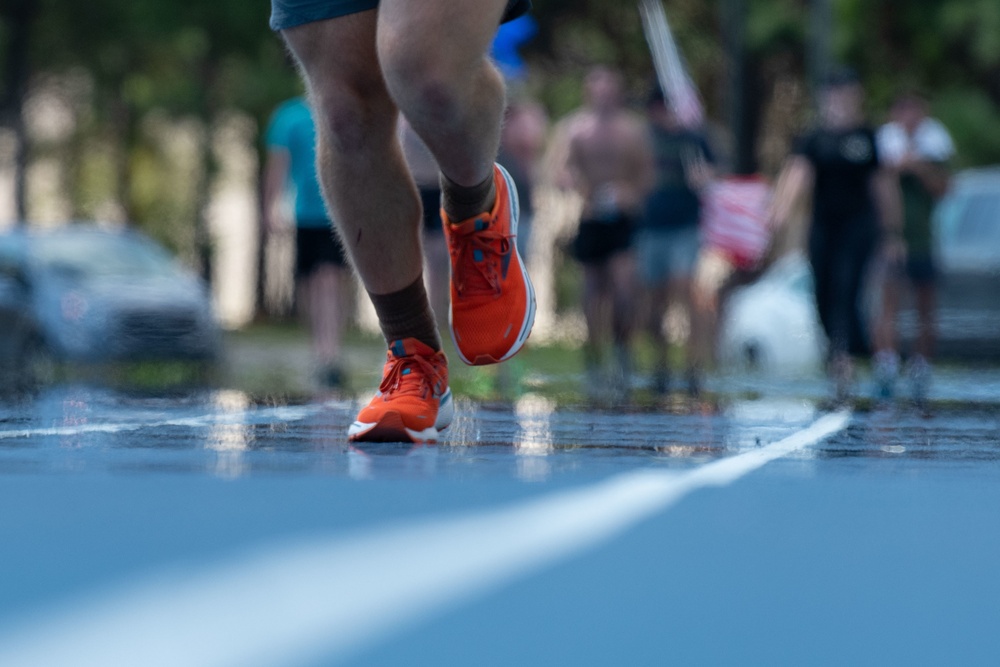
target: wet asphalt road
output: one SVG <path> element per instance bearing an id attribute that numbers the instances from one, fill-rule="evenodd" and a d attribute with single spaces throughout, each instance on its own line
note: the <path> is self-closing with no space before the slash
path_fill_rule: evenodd
<path id="1" fill-rule="evenodd" d="M 349 447 L 343 434 L 358 405 L 346 398 L 288 406 L 224 390 L 145 398 L 86 387 L 55 387 L 29 400 L 0 402 L 0 664 L 366 665 L 657 664 L 1000 664 L 1000 375 L 990 371 L 942 371 L 928 416 L 901 402 L 828 415 L 818 408 L 826 390 L 819 379 L 769 384 L 746 378 L 717 380 L 723 400 L 711 408 L 675 400 L 659 410 L 597 410 L 556 404 L 531 394 L 510 405 L 459 404 L 459 416 L 441 445 Z"/>

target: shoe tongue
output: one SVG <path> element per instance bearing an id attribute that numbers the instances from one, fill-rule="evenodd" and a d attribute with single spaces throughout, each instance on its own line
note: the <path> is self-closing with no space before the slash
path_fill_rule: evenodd
<path id="1" fill-rule="evenodd" d="M 484 213 L 477 216 L 458 223 L 451 223 L 451 229 L 463 235 L 465 235 L 483 231 L 489 228 L 491 220 Z"/>
<path id="2" fill-rule="evenodd" d="M 414 355 L 429 357 L 434 355 L 435 351 L 430 347 L 416 338 L 405 338 L 392 341 L 389 346 L 389 352 L 393 357 L 398 358 Z"/>

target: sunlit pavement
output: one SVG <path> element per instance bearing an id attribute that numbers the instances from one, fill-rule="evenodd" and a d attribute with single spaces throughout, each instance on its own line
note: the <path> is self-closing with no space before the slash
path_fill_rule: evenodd
<path id="1" fill-rule="evenodd" d="M 928 416 L 902 402 L 834 413 L 817 410 L 827 391 L 822 381 L 717 378 L 709 388 L 724 396 L 716 410 L 673 401 L 667 411 L 562 407 L 531 393 L 510 406 L 459 402 L 458 419 L 439 446 L 348 446 L 344 433 L 358 403 L 338 398 L 297 405 L 252 400 L 239 392 L 209 391 L 170 397 L 128 396 L 86 387 L 55 387 L 27 401 L 0 403 L 0 665 L 129 665 L 894 664 L 999 664 L 1000 649 L 1000 373 L 949 369 L 937 377 Z"/>

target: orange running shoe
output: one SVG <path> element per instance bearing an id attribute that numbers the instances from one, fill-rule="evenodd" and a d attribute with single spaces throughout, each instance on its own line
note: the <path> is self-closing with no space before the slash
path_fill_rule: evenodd
<path id="1" fill-rule="evenodd" d="M 453 339 L 463 362 L 470 365 L 492 364 L 508 359 L 519 351 L 529 336 L 534 320 L 536 304 L 534 290 L 516 246 L 519 211 L 518 195 L 512 177 L 497 163 L 494 168 L 496 202 L 491 211 L 456 224 L 451 223 L 443 210 L 442 214 L 451 260 L 451 288 L 450 327 Z"/>
<path id="2" fill-rule="evenodd" d="M 435 443 L 440 432 L 450 425 L 454 412 L 451 392 L 448 386 L 447 360 L 443 352 L 436 351 L 413 337 L 392 342 L 387 353 L 387 359 L 378 393 L 360 413 L 348 431 L 349 441 Z"/>

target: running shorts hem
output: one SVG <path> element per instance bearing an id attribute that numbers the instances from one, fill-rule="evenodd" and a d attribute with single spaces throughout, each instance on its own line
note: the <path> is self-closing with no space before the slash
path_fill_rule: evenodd
<path id="1" fill-rule="evenodd" d="M 634 221 L 628 216 L 623 214 L 611 221 L 591 219 L 584 219 L 580 221 L 577 234 L 571 243 L 570 250 L 573 257 L 583 264 L 602 264 L 618 253 L 630 250 L 633 242 Z"/>
<path id="2" fill-rule="evenodd" d="M 271 5 L 272 9 L 269 25 L 272 30 L 279 31 L 310 23 L 375 9 L 378 4 L 378 0 L 272 0 Z"/>
<path id="3" fill-rule="evenodd" d="M 271 0 L 270 28 L 276 32 L 305 24 L 344 16 L 374 9 L 378 6 L 378 0 Z M 509 0 L 501 22 L 508 22 L 528 12 L 531 6 L 530 0 Z"/>

